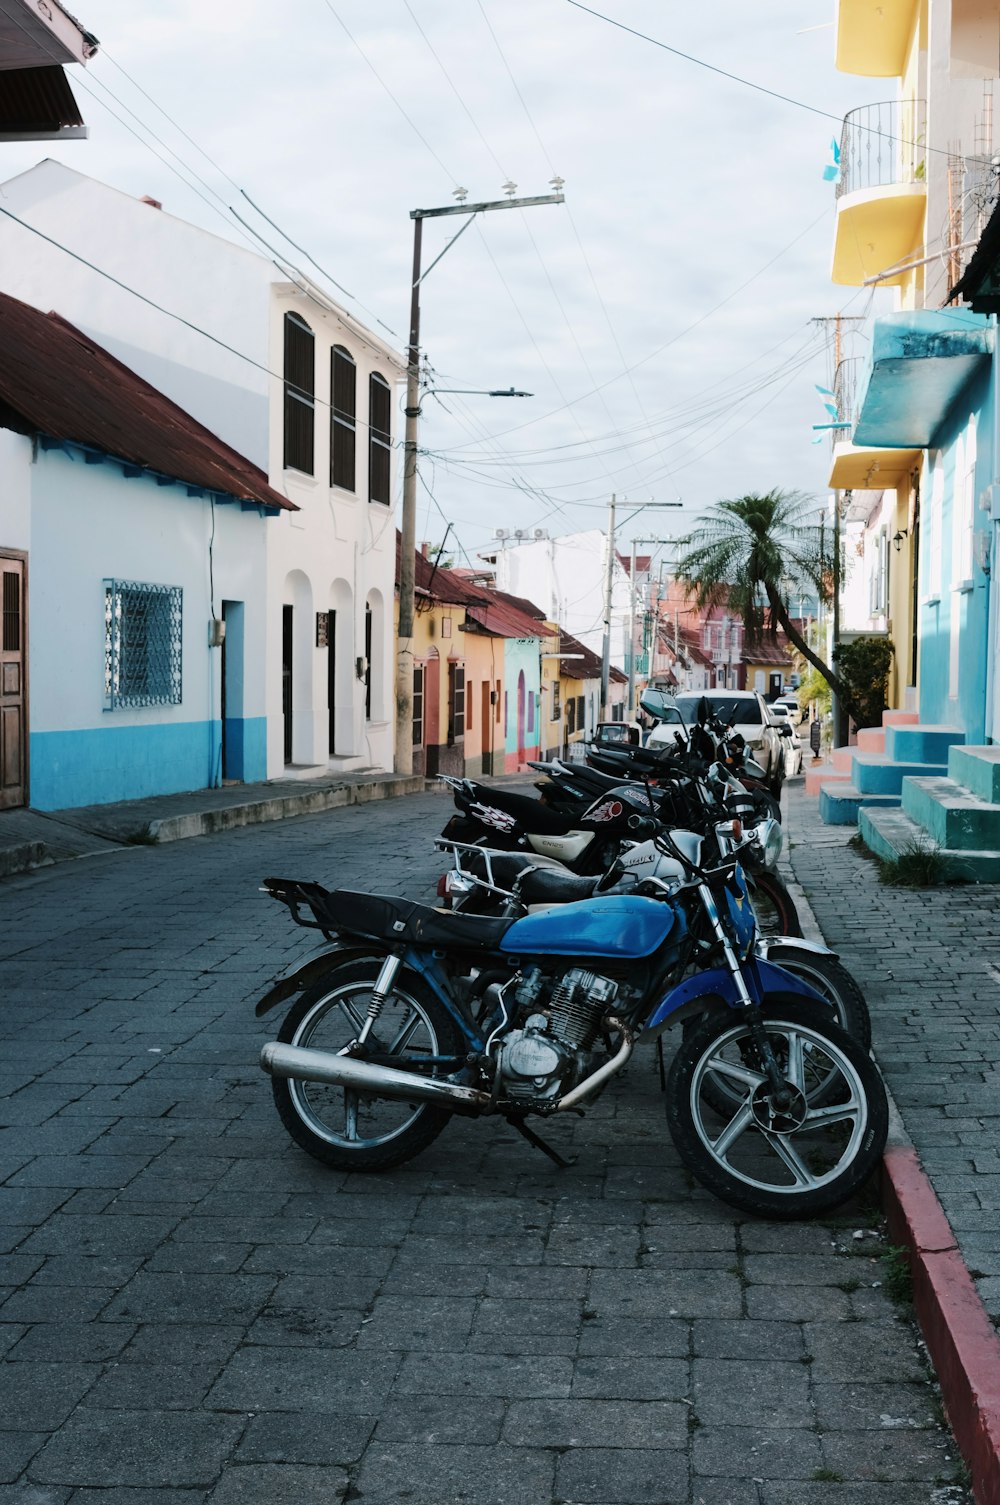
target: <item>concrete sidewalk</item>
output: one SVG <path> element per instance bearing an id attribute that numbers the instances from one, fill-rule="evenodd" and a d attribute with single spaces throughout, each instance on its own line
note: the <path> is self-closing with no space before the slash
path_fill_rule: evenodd
<path id="1" fill-rule="evenodd" d="M 21 809 L 0 812 L 0 878 L 54 862 L 112 850 L 125 845 L 160 843 L 319 812 L 346 806 L 421 792 L 429 786 L 423 775 L 405 776 L 373 770 L 315 778 L 287 778 L 256 783 L 234 784 L 133 801 L 63 809 L 50 812 Z"/>

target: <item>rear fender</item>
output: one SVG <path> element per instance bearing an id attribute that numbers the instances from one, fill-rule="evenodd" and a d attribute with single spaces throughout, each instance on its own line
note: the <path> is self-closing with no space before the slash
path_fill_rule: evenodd
<path id="1" fill-rule="evenodd" d="M 686 1015 L 718 1009 L 720 1005 L 736 1010 L 743 1005 L 729 968 L 719 967 L 694 974 L 670 991 L 656 1006 L 645 1025 L 643 1033 L 660 1030 L 676 1021 L 682 1009 Z M 818 1005 L 833 1013 L 831 1004 L 801 979 L 765 961 L 757 959 L 744 965 L 743 977 L 752 997 L 759 1003 L 778 1000 Z"/>
<path id="2" fill-rule="evenodd" d="M 280 1003 L 317 982 L 330 968 L 331 962 L 335 960 L 338 965 L 345 962 L 377 956 L 380 961 L 384 958 L 382 954 L 356 946 L 346 946 L 332 942 L 321 947 L 306 962 L 296 961 L 271 987 L 256 1004 L 255 1015 L 260 1018 Z"/>

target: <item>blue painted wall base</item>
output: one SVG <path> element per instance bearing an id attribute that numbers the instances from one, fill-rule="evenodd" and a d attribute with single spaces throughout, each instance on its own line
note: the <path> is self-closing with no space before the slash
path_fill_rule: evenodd
<path id="1" fill-rule="evenodd" d="M 188 722 L 99 727 L 75 731 L 37 732 L 30 735 L 30 805 L 40 811 L 125 801 L 216 786 L 221 780 L 221 721 Z M 227 762 L 231 743 L 243 773 L 227 775 L 249 781 L 266 778 L 266 718 L 227 723 Z"/>

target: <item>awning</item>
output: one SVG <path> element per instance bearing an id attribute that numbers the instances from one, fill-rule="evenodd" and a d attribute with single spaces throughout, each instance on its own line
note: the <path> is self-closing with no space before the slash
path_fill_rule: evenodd
<path id="1" fill-rule="evenodd" d="M 933 310 L 904 310 L 876 320 L 873 328 L 872 359 L 866 385 L 862 382 L 857 421 L 853 436 L 854 445 L 878 448 L 921 449 L 932 446 L 937 431 L 968 382 L 988 365 L 992 354 L 986 316 L 959 309 Z"/>
<path id="2" fill-rule="evenodd" d="M 88 131 L 61 65 L 69 63 L 86 63 L 98 50 L 98 41 L 55 0 L 29 4 L 27 0 L 0 0 L 0 142 L 46 139 L 64 140 L 85 137 Z"/>
<path id="3" fill-rule="evenodd" d="M 60 66 L 0 71 L 0 140 L 46 139 L 52 137 L 71 139 L 86 135 L 86 127 L 64 71 Z"/>

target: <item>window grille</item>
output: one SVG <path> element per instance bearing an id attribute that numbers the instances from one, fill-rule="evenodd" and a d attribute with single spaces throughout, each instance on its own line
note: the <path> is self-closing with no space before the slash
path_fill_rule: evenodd
<path id="1" fill-rule="evenodd" d="M 389 385 L 377 371 L 369 377 L 369 501 L 388 505 L 390 501 L 391 410 L 391 397 Z"/>
<path id="2" fill-rule="evenodd" d="M 107 710 L 182 703 L 182 588 L 106 578 L 104 582 L 105 605 L 104 699 Z"/>
<path id="3" fill-rule="evenodd" d="M 334 346 L 331 355 L 331 485 L 353 492 L 356 486 L 356 366 L 353 358 L 344 347 Z"/>
<path id="4" fill-rule="evenodd" d="M 287 313 L 284 322 L 284 466 L 312 475 L 314 471 L 315 376 L 314 369 L 314 335 L 308 324 L 296 313 Z"/>
<path id="5" fill-rule="evenodd" d="M 2 575 L 2 649 L 6 652 L 18 652 L 21 647 L 21 583 L 19 574 L 14 571 L 4 571 Z"/>
<path id="6" fill-rule="evenodd" d="M 551 720 L 556 721 L 560 720 L 561 712 L 560 692 L 561 688 L 559 681 L 552 681 L 552 688 L 551 711 Z"/>

